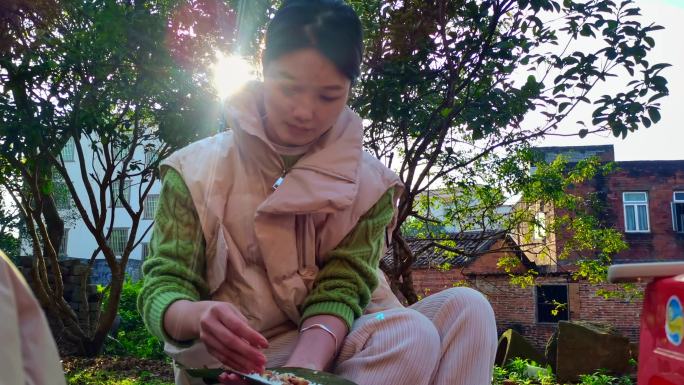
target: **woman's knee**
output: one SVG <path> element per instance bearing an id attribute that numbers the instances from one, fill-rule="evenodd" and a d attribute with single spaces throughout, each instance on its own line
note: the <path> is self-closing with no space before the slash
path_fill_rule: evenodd
<path id="1" fill-rule="evenodd" d="M 348 376 L 352 379 L 358 379 L 360 383 L 394 383 L 427 384 L 438 364 L 441 348 L 439 333 L 429 319 L 414 310 L 402 308 L 364 316 L 353 327 L 338 358 L 336 373 Z M 382 382 L 374 381 L 378 376 L 382 378 Z"/>
<path id="2" fill-rule="evenodd" d="M 406 314 L 406 319 L 404 327 L 406 331 L 404 335 L 408 334 L 411 338 L 415 340 L 414 342 L 425 342 L 426 345 L 434 347 L 439 351 L 440 341 L 440 337 L 434 325 L 425 315 L 413 310 L 407 309 Z"/>
<path id="3" fill-rule="evenodd" d="M 443 302 L 442 307 L 445 307 L 452 311 L 476 320 L 487 321 L 494 322 L 494 313 L 491 305 L 485 296 L 478 291 L 470 288 L 462 287 L 457 288 L 451 288 L 443 291 L 437 294 L 443 297 Z"/>
<path id="4" fill-rule="evenodd" d="M 409 309 L 400 309 L 402 310 L 387 314 L 385 320 L 390 321 L 385 324 L 384 330 L 378 330 L 379 334 L 384 334 L 392 343 L 398 349 L 402 350 L 402 355 L 411 360 L 418 358 L 436 362 L 439 357 L 441 347 L 439 334 L 435 326 L 429 319 L 419 312 Z"/>
<path id="5" fill-rule="evenodd" d="M 424 314 L 434 323 L 441 336 L 445 336 L 451 333 L 468 330 L 468 333 L 477 334 L 480 338 L 492 343 L 496 343 L 496 323 L 493 310 L 488 300 L 478 291 L 468 288 L 452 288 L 429 296 L 416 305 L 415 309 Z"/>

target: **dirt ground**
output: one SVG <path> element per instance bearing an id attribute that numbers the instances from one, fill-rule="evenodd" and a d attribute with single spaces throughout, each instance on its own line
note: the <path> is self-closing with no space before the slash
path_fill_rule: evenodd
<path id="1" fill-rule="evenodd" d="M 70 357 L 66 357 L 62 359 L 63 369 L 67 375 L 82 370 L 102 371 L 115 372 L 127 377 L 135 378 L 146 372 L 150 374 L 146 378 L 152 378 L 164 381 L 173 382 L 174 379 L 172 365 L 171 363 L 159 360 L 142 359 L 129 357 L 103 356 L 94 358 Z"/>

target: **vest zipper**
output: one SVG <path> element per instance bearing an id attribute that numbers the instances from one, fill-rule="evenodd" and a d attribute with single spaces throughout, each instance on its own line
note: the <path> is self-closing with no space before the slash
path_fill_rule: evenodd
<path id="1" fill-rule="evenodd" d="M 272 186 L 272 188 L 274 191 L 283 183 L 286 176 L 291 170 L 296 169 L 300 169 L 314 171 L 323 174 L 340 178 L 349 182 L 353 182 L 353 180 L 346 178 L 341 177 L 338 175 L 323 171 L 314 167 L 298 166 L 295 164 L 288 168 L 283 167 L 283 170 L 281 174 L 277 179 Z"/>
<path id="2" fill-rule="evenodd" d="M 283 168 L 283 170 L 281 176 L 279 176 L 272 186 L 272 189 L 275 191 L 284 181 L 284 179 L 289 171 L 293 168 L 291 167 L 289 168 Z"/>

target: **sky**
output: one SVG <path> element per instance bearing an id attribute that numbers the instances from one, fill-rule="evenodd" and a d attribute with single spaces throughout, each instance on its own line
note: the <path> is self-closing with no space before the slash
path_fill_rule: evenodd
<path id="1" fill-rule="evenodd" d="M 649 128 L 642 127 L 638 130 L 629 134 L 625 139 L 613 137 L 611 133 L 603 136 L 591 135 L 581 139 L 577 137 L 558 137 L 548 138 L 537 144 L 543 146 L 596 145 L 614 144 L 616 161 L 633 160 L 665 160 L 684 159 L 684 0 L 635 0 L 635 4 L 640 7 L 643 15 L 641 19 L 642 25 L 653 22 L 666 28 L 653 33 L 656 43 L 648 59 L 650 63 L 664 62 L 673 65 L 663 71 L 662 75 L 668 80 L 669 96 L 660 99 L 662 120 Z M 591 121 L 585 115 L 577 119 L 566 119 L 561 129 L 565 132 L 576 132 L 579 128 L 573 123 L 578 120 Z M 607 93 L 608 88 L 596 90 L 601 94 Z"/>

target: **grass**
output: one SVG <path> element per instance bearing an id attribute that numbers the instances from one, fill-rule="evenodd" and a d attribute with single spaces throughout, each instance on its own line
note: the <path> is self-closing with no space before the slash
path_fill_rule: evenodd
<path id="1" fill-rule="evenodd" d="M 95 357 L 97 358 L 63 357 L 62 364 L 66 374 L 67 384 L 73 385 L 173 385 L 173 372 L 171 364 L 163 360 L 143 359 L 131 357 L 107 356 Z"/>
<path id="2" fill-rule="evenodd" d="M 90 369 L 86 369 L 67 374 L 67 384 L 72 385 L 159 385 L 173 385 L 173 382 L 169 382 L 157 379 L 152 373 L 144 371 L 136 376 L 132 376 L 111 371 L 97 371 Z"/>
<path id="3" fill-rule="evenodd" d="M 560 385 L 551 371 L 551 367 L 541 368 L 535 362 L 518 358 L 515 358 L 507 363 L 504 367 L 495 366 L 494 371 L 493 385 Z M 635 385 L 629 376 L 616 377 L 607 374 L 600 370 L 592 374 L 581 375 L 580 380 L 576 385 Z"/>

